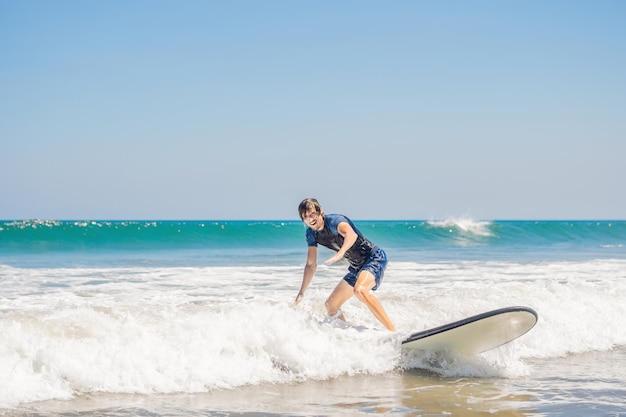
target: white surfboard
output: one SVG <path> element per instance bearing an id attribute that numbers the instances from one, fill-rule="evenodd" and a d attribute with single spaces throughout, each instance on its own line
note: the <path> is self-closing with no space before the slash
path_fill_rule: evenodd
<path id="1" fill-rule="evenodd" d="M 531 308 L 518 306 L 498 309 L 463 319 L 458 321 L 434 328 L 414 333 L 402 342 L 402 350 L 449 351 L 465 355 L 475 355 L 502 345 L 514 340 L 523 335 L 533 328 L 537 321 L 538 317 L 537 313 Z"/>

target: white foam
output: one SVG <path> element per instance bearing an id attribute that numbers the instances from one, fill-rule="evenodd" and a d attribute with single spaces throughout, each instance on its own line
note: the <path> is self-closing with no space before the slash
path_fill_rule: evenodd
<path id="1" fill-rule="evenodd" d="M 401 332 L 390 336 L 363 305 L 353 298 L 342 308 L 351 324 L 347 327 L 325 319 L 324 301 L 343 274 L 343 267 L 320 267 L 313 283 L 299 307 L 289 307 L 299 289 L 302 269 L 295 267 L 72 269 L 22 269 L 0 266 L 0 392 L 0 407 L 12 407 L 20 403 L 53 398 L 69 398 L 77 394 L 95 392 L 144 393 L 196 392 L 268 382 L 281 383 L 365 373 L 383 373 L 397 368 L 425 367 L 445 375 L 507 376 L 525 374 L 524 358 L 543 358 L 626 345 L 626 306 L 622 300 L 626 290 L 626 260 L 521 264 L 500 262 L 468 262 L 435 264 L 390 263 L 381 288 L 376 294 Z M 411 358 L 401 357 L 399 342 L 406 332 L 425 329 L 489 310 L 512 305 L 532 306 L 539 314 L 539 322 L 531 332 L 507 346 L 468 361 L 455 358 L 436 361 L 431 357 Z"/>
<path id="2" fill-rule="evenodd" d="M 490 229 L 493 223 L 486 221 L 479 221 L 475 220 L 470 217 L 452 217 L 444 220 L 432 220 L 427 222 L 428 226 L 433 228 L 446 230 L 450 233 L 454 233 L 458 234 L 457 238 L 462 244 L 464 239 L 475 237 L 491 237 L 493 234 Z"/>

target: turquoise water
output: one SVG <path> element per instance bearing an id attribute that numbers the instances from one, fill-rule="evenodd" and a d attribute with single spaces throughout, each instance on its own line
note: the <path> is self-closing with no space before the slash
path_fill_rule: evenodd
<path id="1" fill-rule="evenodd" d="M 280 264 L 289 265 L 301 263 L 304 251 L 304 225 L 298 221 L 29 221 L 0 221 L 0 263 L 23 266 L 78 265 L 132 265 L 136 264 L 205 266 L 220 265 L 255 265 Z M 463 219 L 443 221 L 356 221 L 357 225 L 366 236 L 386 250 L 391 258 L 398 261 L 507 259 L 523 261 L 534 260 L 563 260 L 626 257 L 626 221 L 475 221 Z"/>
<path id="2" fill-rule="evenodd" d="M 302 267 L 306 257 L 305 228 L 300 221 L 0 221 L 0 416 L 115 416 L 263 415 L 267 416 L 388 414 L 414 416 L 624 416 L 626 342 L 626 221 L 477 221 L 469 219 L 450 219 L 441 221 L 355 221 L 365 235 L 386 250 L 390 260 L 380 289 L 375 292 L 399 331 L 390 335 L 360 301 L 351 298 L 342 308 L 349 324 L 328 320 L 323 303 L 348 268 L 343 263 L 327 266 L 321 262 L 332 254 L 321 251 L 318 271 L 302 302 L 295 308 L 290 307 L 302 283 Z M 530 307 L 540 314 L 536 327 L 516 341 L 473 358 L 403 355 L 399 346 L 404 335 L 498 308 L 518 305 Z"/>

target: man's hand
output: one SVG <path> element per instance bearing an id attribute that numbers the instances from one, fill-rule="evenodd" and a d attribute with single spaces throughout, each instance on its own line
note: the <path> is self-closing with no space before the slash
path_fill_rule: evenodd
<path id="1" fill-rule="evenodd" d="M 342 254 L 339 252 L 332 257 L 325 261 L 324 264 L 329 265 L 330 265 L 337 262 L 343 258 L 343 254 Z"/>
<path id="2" fill-rule="evenodd" d="M 303 297 L 303 294 L 301 293 L 299 293 L 293 303 L 292 306 L 293 307 L 297 306 L 299 304 Z"/>

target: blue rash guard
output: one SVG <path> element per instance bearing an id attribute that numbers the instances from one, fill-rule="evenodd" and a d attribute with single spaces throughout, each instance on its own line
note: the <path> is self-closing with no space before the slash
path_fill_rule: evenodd
<path id="1" fill-rule="evenodd" d="M 309 247 L 314 246 L 315 248 L 319 244 L 334 251 L 339 251 L 343 245 L 344 239 L 338 231 L 338 227 L 339 223 L 344 222 L 348 223 L 357 235 L 357 240 L 344 256 L 350 263 L 349 273 L 344 278 L 350 285 L 354 287 L 356 282 L 358 273 L 362 270 L 369 270 L 375 277 L 376 285 L 372 290 L 376 290 L 380 284 L 387 262 L 386 253 L 363 236 L 363 235 L 348 217 L 340 214 L 324 214 L 324 229 L 315 231 L 308 227 L 306 231 L 306 239 Z"/>

